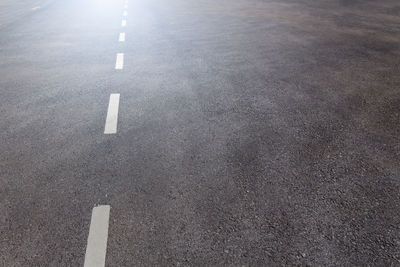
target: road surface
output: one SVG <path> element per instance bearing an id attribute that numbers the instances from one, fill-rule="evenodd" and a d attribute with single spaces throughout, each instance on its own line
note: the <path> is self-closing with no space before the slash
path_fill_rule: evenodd
<path id="1" fill-rule="evenodd" d="M 0 17 L 0 266 L 283 266 L 400 266 L 400 3 L 395 0 L 370 1 L 340 0 L 71 0 L 4 1 Z"/>

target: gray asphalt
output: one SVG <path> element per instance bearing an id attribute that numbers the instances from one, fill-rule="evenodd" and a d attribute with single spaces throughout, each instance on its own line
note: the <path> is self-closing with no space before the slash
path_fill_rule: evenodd
<path id="1" fill-rule="evenodd" d="M 119 43 L 123 6 L 123 0 L 48 0 L 42 3 L 24 0 L 24 4 L 7 2 L 0 11 L 0 201 L 0 266 L 83 266 L 92 210 L 97 205 L 111 205 L 106 266 L 400 266 L 400 3 L 396 0 L 369 1 L 343 0 L 129 0 L 125 43 Z M 107 135 L 103 133 L 110 93 L 121 93 L 117 135 Z M 116 53 L 125 53 L 124 70 L 114 70 Z"/>

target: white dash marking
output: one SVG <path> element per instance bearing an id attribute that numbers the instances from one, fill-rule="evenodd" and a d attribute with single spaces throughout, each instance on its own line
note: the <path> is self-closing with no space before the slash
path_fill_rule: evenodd
<path id="1" fill-rule="evenodd" d="M 37 7 L 33 7 L 32 10 L 35 10 L 33 11 L 40 9 L 40 6 L 35 6 Z"/>
<path id="2" fill-rule="evenodd" d="M 114 134 L 117 132 L 118 114 L 119 104 L 120 94 L 111 94 L 110 96 L 108 109 L 106 121 L 105 126 L 104 134 Z"/>
<path id="3" fill-rule="evenodd" d="M 122 20 L 121 26 L 124 27 L 126 26 L 126 20 Z"/>
<path id="4" fill-rule="evenodd" d="M 127 11 L 124 11 L 123 13 L 123 17 L 124 15 L 126 18 L 127 14 Z"/>
<path id="5" fill-rule="evenodd" d="M 119 42 L 124 42 L 125 40 L 125 33 L 120 33 L 119 36 Z"/>
<path id="6" fill-rule="evenodd" d="M 92 213 L 88 239 L 85 258 L 84 267 L 105 267 L 105 259 L 106 255 L 108 234 L 109 221 L 110 205 L 104 205 L 102 206 L 94 207 Z"/>
<path id="7" fill-rule="evenodd" d="M 116 69 L 123 69 L 124 59 L 124 54 L 122 53 L 117 53 L 115 68 Z"/>

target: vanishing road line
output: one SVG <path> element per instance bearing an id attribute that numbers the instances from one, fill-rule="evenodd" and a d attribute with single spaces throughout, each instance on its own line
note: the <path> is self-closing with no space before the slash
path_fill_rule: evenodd
<path id="1" fill-rule="evenodd" d="M 124 59 L 124 54 L 122 53 L 117 53 L 115 68 L 116 69 L 123 69 Z"/>
<path id="2" fill-rule="evenodd" d="M 122 20 L 121 25 L 123 27 L 127 26 L 126 25 L 126 20 Z"/>
<path id="3" fill-rule="evenodd" d="M 127 16 L 127 11 L 124 11 L 123 14 L 123 16 Z"/>
<path id="4" fill-rule="evenodd" d="M 119 36 L 119 42 L 124 42 L 125 40 L 125 33 L 120 33 Z"/>
<path id="5" fill-rule="evenodd" d="M 105 261 L 107 245 L 109 223 L 110 205 L 104 205 L 102 206 L 98 206 L 93 208 L 90 226 L 88 239 L 85 257 L 84 267 L 105 267 Z"/>
<path id="6" fill-rule="evenodd" d="M 120 94 L 111 94 L 110 96 L 108 109 L 105 126 L 104 134 L 113 134 L 117 133 L 118 114 L 119 104 Z"/>

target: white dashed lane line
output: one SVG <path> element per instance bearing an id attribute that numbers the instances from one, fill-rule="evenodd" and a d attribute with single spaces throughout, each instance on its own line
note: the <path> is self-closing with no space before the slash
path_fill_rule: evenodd
<path id="1" fill-rule="evenodd" d="M 126 18 L 127 14 L 127 11 L 124 11 L 123 13 L 123 17 L 124 15 Z"/>
<path id="2" fill-rule="evenodd" d="M 127 26 L 126 25 L 126 20 L 122 20 L 121 25 L 123 27 Z"/>
<path id="3" fill-rule="evenodd" d="M 88 239 L 85 257 L 84 267 L 104 267 L 106 255 L 108 234 L 109 221 L 110 207 L 109 205 L 104 205 L 102 206 L 98 206 L 93 208 L 90 226 Z"/>
<path id="4" fill-rule="evenodd" d="M 125 40 L 125 33 L 120 33 L 119 36 L 119 42 L 124 42 Z"/>
<path id="5" fill-rule="evenodd" d="M 118 53 L 116 57 L 116 60 L 115 69 L 123 69 L 124 59 L 124 54 L 122 53 Z"/>
<path id="6" fill-rule="evenodd" d="M 117 133 L 118 115 L 119 104 L 120 94 L 111 94 L 110 96 L 109 103 L 106 120 L 104 134 L 115 134 Z"/>

